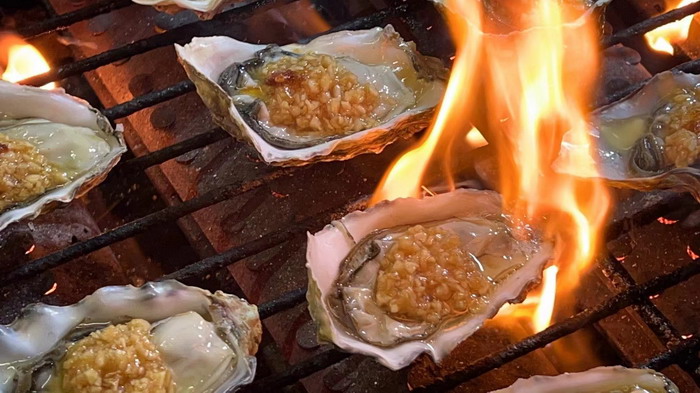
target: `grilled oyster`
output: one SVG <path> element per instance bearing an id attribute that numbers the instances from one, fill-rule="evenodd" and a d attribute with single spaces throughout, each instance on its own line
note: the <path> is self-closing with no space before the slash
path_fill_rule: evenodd
<path id="1" fill-rule="evenodd" d="M 700 159 L 700 75 L 677 72 L 663 72 L 650 79 L 640 90 L 617 102 L 602 108 L 593 114 L 597 124 L 590 131 L 596 144 L 593 155 L 598 160 L 601 174 L 614 186 L 641 190 L 662 189 L 674 189 L 691 192 L 700 201 L 700 170 L 696 167 Z M 573 143 L 566 134 L 559 157 L 555 164 L 555 170 L 584 177 L 592 175 L 575 163 L 580 154 L 589 154 L 589 147 Z"/>
<path id="2" fill-rule="evenodd" d="M 432 111 L 444 92 L 445 68 L 439 60 L 422 56 L 390 26 L 358 31 L 343 31 L 319 37 L 306 44 L 293 44 L 284 46 L 247 44 L 227 37 L 196 38 L 184 47 L 176 45 L 177 53 L 189 76 L 196 84 L 198 93 L 214 115 L 215 121 L 235 137 L 252 143 L 265 161 L 277 165 L 302 165 L 317 161 L 345 160 L 363 153 L 381 151 L 386 145 L 426 127 L 431 119 Z"/>
<path id="3" fill-rule="evenodd" d="M 318 327 L 319 339 L 333 343 L 344 350 L 373 356 L 386 366 L 393 369 L 405 367 L 422 352 L 429 352 L 436 361 L 440 361 L 461 341 L 478 329 L 485 320 L 492 317 L 504 303 L 520 299 L 531 284 L 537 281 L 552 252 L 552 244 L 538 241 L 531 233 L 515 233 L 511 222 L 502 215 L 499 195 L 490 191 L 459 190 L 423 199 L 402 199 L 382 203 L 364 212 L 354 212 L 331 224 L 318 233 L 308 236 L 307 267 L 309 274 L 309 310 Z"/>
<path id="4" fill-rule="evenodd" d="M 51 91 L 0 81 L 0 231 L 10 223 L 28 217 L 35 217 L 53 201 L 68 202 L 101 182 L 126 149 L 121 132 L 112 128 L 106 118 L 85 102 L 57 90 Z"/>
<path id="5" fill-rule="evenodd" d="M 160 11 L 173 14 L 186 9 L 192 10 L 194 12 L 202 19 L 210 19 L 228 5 L 236 3 L 247 3 L 251 1 L 243 0 L 133 0 L 133 2 L 138 4 L 152 6 Z"/>
<path id="6" fill-rule="evenodd" d="M 663 375 L 652 370 L 644 369 L 632 369 L 617 366 L 613 367 L 598 367 L 581 373 L 567 373 L 557 376 L 537 376 L 526 379 L 520 379 L 514 384 L 507 388 L 492 392 L 493 393 L 528 393 L 532 392 L 545 393 L 604 393 L 608 392 L 657 393 L 680 393 L 675 384 Z"/>
<path id="7" fill-rule="evenodd" d="M 0 327 L 0 393 L 39 392 L 83 392 L 92 391 L 111 392 L 159 392 L 216 393 L 227 392 L 253 380 L 256 366 L 255 354 L 261 338 L 261 326 L 256 307 L 234 296 L 218 292 L 214 294 L 198 288 L 185 286 L 174 280 L 146 284 L 139 288 L 131 286 L 116 286 L 103 288 L 74 305 L 62 307 L 37 304 L 31 306 L 12 324 Z"/>

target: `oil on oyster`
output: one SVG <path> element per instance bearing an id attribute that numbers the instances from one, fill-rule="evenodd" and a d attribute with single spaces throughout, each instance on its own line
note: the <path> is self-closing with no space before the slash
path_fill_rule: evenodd
<path id="1" fill-rule="evenodd" d="M 344 350 L 373 356 L 390 369 L 404 368 L 422 352 L 428 352 L 438 362 L 453 350 L 457 344 L 472 334 L 506 302 L 520 300 L 529 287 L 539 280 L 543 268 L 552 254 L 553 244 L 538 241 L 531 233 L 515 233 L 511 221 L 501 213 L 500 196 L 494 192 L 463 189 L 423 199 L 402 199 L 382 203 L 364 212 L 354 212 L 331 224 L 318 233 L 308 236 L 306 265 L 309 273 L 308 308 L 317 325 L 319 339 L 333 343 Z"/>
<path id="2" fill-rule="evenodd" d="M 642 190 L 663 189 L 667 188 L 690 192 L 700 201 L 700 169 L 696 166 L 700 159 L 700 76 L 681 72 L 663 72 L 653 77 L 640 90 L 621 100 L 602 108 L 594 113 L 596 124 L 590 132 L 596 144 L 594 156 L 600 164 L 601 175 L 614 186 Z M 554 166 L 558 171 L 584 177 L 596 175 L 577 164 L 581 155 L 588 155 L 589 148 L 572 142 L 567 134 L 564 138 L 560 155 Z"/>
<path id="3" fill-rule="evenodd" d="M 186 9 L 191 10 L 197 14 L 202 19 L 210 19 L 228 5 L 236 3 L 248 3 L 251 1 L 241 0 L 133 0 L 133 2 L 138 4 L 152 6 L 160 11 L 173 14 Z"/>
<path id="4" fill-rule="evenodd" d="M 219 291 L 215 293 L 171 281 L 149 283 L 139 288 L 131 286 L 116 286 L 102 288 L 74 305 L 62 307 L 37 304 L 28 307 L 16 321 L 6 326 L 0 325 L 0 393 L 69 393 L 84 392 L 123 393 L 217 393 L 228 392 L 253 380 L 256 366 L 255 354 L 261 339 L 262 330 L 256 307 L 239 298 Z"/>
<path id="5" fill-rule="evenodd" d="M 35 217 L 52 202 L 68 202 L 101 182 L 126 149 L 121 132 L 115 131 L 100 113 L 83 101 L 57 90 L 51 91 L 0 81 L 0 230 L 15 221 L 29 217 Z"/>
<path id="6" fill-rule="evenodd" d="M 440 60 L 419 55 L 412 42 L 405 42 L 390 24 L 384 28 L 355 31 L 343 31 L 322 36 L 304 44 L 294 44 L 282 46 L 249 44 L 226 37 L 196 38 L 183 47 L 176 45 L 178 55 L 203 100 L 212 112 L 217 123 L 237 138 L 251 143 L 267 163 L 278 165 L 302 165 L 317 161 L 345 160 L 366 152 L 379 152 L 387 145 L 402 137 L 406 137 L 426 127 L 430 122 L 433 109 L 442 97 L 446 71 Z"/>
<path id="7" fill-rule="evenodd" d="M 541 393 L 680 393 L 675 384 L 663 375 L 652 370 L 644 369 L 631 369 L 618 366 L 612 367 L 598 367 L 584 372 L 574 373 L 567 373 L 556 376 L 537 376 L 526 379 L 520 379 L 508 388 L 495 391 L 491 393 L 530 393 L 534 392 Z"/>

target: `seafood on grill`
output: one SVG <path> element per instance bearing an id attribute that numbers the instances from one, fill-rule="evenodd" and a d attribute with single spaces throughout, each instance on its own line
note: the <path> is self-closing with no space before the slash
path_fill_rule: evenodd
<path id="1" fill-rule="evenodd" d="M 421 199 L 405 198 L 379 204 L 363 212 L 354 212 L 332 223 L 316 234 L 309 234 L 307 246 L 308 292 L 309 310 L 317 326 L 319 339 L 332 343 L 344 350 L 373 356 L 390 369 L 404 368 L 421 353 L 427 352 L 438 362 L 451 352 L 458 343 L 472 334 L 507 302 L 521 301 L 528 289 L 539 281 L 544 267 L 551 258 L 554 244 L 539 239 L 527 226 L 517 225 L 501 212 L 501 197 L 496 192 L 460 189 L 451 192 Z"/>
<path id="2" fill-rule="evenodd" d="M 160 11 L 174 14 L 184 10 L 191 10 L 198 15 L 200 19 L 210 19 L 228 5 L 243 2 L 246 0 L 131 0 L 135 3 L 154 7 Z"/>
<path id="3" fill-rule="evenodd" d="M 621 100 L 600 109 L 593 114 L 595 124 L 590 133 L 595 144 L 594 148 L 574 142 L 567 133 L 564 137 L 560 154 L 554 166 L 557 171 L 585 177 L 598 175 L 575 163 L 577 158 L 589 152 L 598 163 L 600 174 L 614 186 L 643 190 L 660 189 L 674 189 L 691 192 L 700 201 L 700 169 L 696 166 L 700 160 L 700 75 L 668 71 L 656 75 L 636 92 Z"/>
<path id="4" fill-rule="evenodd" d="M 113 129 L 106 118 L 84 101 L 66 94 L 60 90 L 51 91 L 0 81 L 0 231 L 11 223 L 27 217 L 35 217 L 50 206 L 58 202 L 68 202 L 100 183 L 126 150 L 121 131 Z"/>
<path id="5" fill-rule="evenodd" d="M 163 393 L 216 393 L 229 392 L 252 381 L 256 367 L 255 354 L 261 339 L 261 324 L 256 307 L 237 297 L 218 291 L 214 293 L 171 280 L 149 283 L 141 287 L 125 286 L 104 287 L 74 305 L 61 307 L 42 304 L 30 305 L 12 325 L 0 326 L 0 393 L 41 392 L 51 393 L 92 391 L 134 393 L 138 392 Z"/>
<path id="6" fill-rule="evenodd" d="M 227 37 L 196 38 L 183 47 L 176 45 L 178 56 L 199 94 L 212 113 L 216 122 L 237 138 L 250 142 L 268 164 L 295 166 L 320 161 L 344 160 L 366 152 L 379 152 L 388 144 L 429 126 L 433 110 L 444 93 L 446 69 L 440 60 L 419 54 L 412 42 L 405 42 L 392 26 L 383 27 L 366 30 L 336 32 L 319 37 L 306 44 L 292 44 L 283 46 L 250 44 Z"/>
<path id="7" fill-rule="evenodd" d="M 529 393 L 533 392 L 544 393 L 601 393 L 610 392 L 653 393 L 680 393 L 678 387 L 670 380 L 662 374 L 648 369 L 632 369 L 619 366 L 611 367 L 597 367 L 584 372 L 568 373 L 556 376 L 536 376 L 526 379 L 520 379 L 508 388 L 498 390 L 491 393 Z"/>

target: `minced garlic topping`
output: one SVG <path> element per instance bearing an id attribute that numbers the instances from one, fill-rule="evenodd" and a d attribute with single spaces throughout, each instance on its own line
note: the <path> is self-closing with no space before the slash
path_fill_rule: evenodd
<path id="1" fill-rule="evenodd" d="M 336 135 L 348 132 L 354 132 L 375 126 L 378 122 L 371 114 L 380 103 L 380 94 L 372 85 L 359 83 L 356 75 L 346 69 L 331 56 L 318 54 L 305 54 L 300 57 L 286 57 L 263 66 L 259 78 L 262 82 L 263 100 L 267 106 L 272 124 L 289 128 L 300 134 Z"/>
<path id="2" fill-rule="evenodd" d="M 668 114 L 667 127 L 663 132 L 665 145 L 664 152 L 667 160 L 672 163 L 677 167 L 685 167 L 695 162 L 700 156 L 700 88 L 692 89 L 679 89 L 674 93 L 670 99 L 673 106 Z"/>
<path id="3" fill-rule="evenodd" d="M 376 285 L 376 300 L 378 305 L 388 313 L 399 318 L 436 323 L 446 316 L 475 311 L 481 306 L 492 285 L 471 259 L 469 253 L 463 249 L 459 236 L 451 230 L 437 227 L 425 228 L 419 224 L 408 229 L 404 234 L 397 238 L 381 262 Z"/>
<path id="4" fill-rule="evenodd" d="M 11 139 L 0 132 L 0 211 L 13 204 L 19 203 L 40 195 L 47 191 L 67 182 L 68 180 L 64 175 L 47 162 L 46 157 L 39 153 L 35 146 L 26 141 Z"/>
<path id="5" fill-rule="evenodd" d="M 68 350 L 62 363 L 62 388 L 65 393 L 173 393 L 175 389 L 170 369 L 166 366 L 156 347 L 149 339 L 150 325 L 147 321 L 136 319 L 124 324 L 111 326 L 93 333 L 72 345 Z"/>

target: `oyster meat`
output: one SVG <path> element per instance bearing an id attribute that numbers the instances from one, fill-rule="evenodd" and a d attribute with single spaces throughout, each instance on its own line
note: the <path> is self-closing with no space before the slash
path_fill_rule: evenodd
<path id="1" fill-rule="evenodd" d="M 126 149 L 121 132 L 112 128 L 107 119 L 85 102 L 57 90 L 51 91 L 0 81 L 0 230 L 16 220 L 39 215 L 52 202 L 68 202 L 101 182 Z"/>
<path id="2" fill-rule="evenodd" d="M 539 240 L 525 227 L 517 227 L 501 211 L 499 195 L 492 191 L 461 190 L 422 199 L 401 199 L 382 203 L 363 212 L 354 212 L 331 224 L 316 234 L 308 236 L 307 267 L 309 274 L 309 310 L 318 327 L 319 339 L 333 343 L 344 350 L 374 356 L 384 365 L 393 369 L 405 367 L 422 352 L 428 352 L 438 362 L 461 341 L 472 334 L 505 303 L 521 299 L 529 287 L 539 280 L 542 270 L 552 254 L 553 244 Z"/>
<path id="3" fill-rule="evenodd" d="M 227 6 L 233 4 L 239 5 L 239 3 L 251 3 L 251 0 L 133 0 L 133 2 L 138 4 L 152 6 L 160 11 L 174 14 L 183 10 L 191 10 L 197 14 L 202 19 L 210 19 Z"/>
<path id="4" fill-rule="evenodd" d="M 390 24 L 384 28 L 355 31 L 343 31 L 322 36 L 304 44 L 294 44 L 282 46 L 249 44 L 226 37 L 196 38 L 183 47 L 176 45 L 177 53 L 189 76 L 195 83 L 199 94 L 212 112 L 217 123 L 238 138 L 250 142 L 266 162 L 278 165 L 303 165 L 311 162 L 348 159 L 362 153 L 381 151 L 387 144 L 424 128 L 429 124 L 433 110 L 444 93 L 446 70 L 440 60 L 419 55 L 412 42 L 405 42 Z"/>
<path id="5" fill-rule="evenodd" d="M 691 192 L 700 201 L 700 170 L 696 167 L 700 159 L 700 75 L 669 71 L 658 74 L 649 80 L 640 90 L 621 100 L 602 108 L 594 113 L 596 124 L 590 132 L 596 144 L 592 155 L 599 163 L 600 174 L 614 186 L 644 190 L 668 188 Z M 589 154 L 590 146 L 582 146 L 571 141 L 568 133 L 564 138 L 559 156 L 553 167 L 558 171 L 584 177 L 598 175 L 585 170 L 578 164 L 580 156 Z"/>
<path id="6" fill-rule="evenodd" d="M 252 381 L 256 366 L 255 354 L 261 339 L 262 330 L 256 307 L 239 298 L 219 291 L 214 293 L 172 281 L 152 282 L 138 288 L 131 286 L 116 286 L 103 288 L 74 305 L 62 307 L 37 304 L 28 307 L 16 321 L 9 325 L 0 327 L 0 393 L 41 392 L 49 393 L 94 391 L 120 393 L 216 393 L 229 392 Z"/>
<path id="7" fill-rule="evenodd" d="M 648 369 L 631 369 L 619 366 L 612 367 L 598 367 L 584 372 L 574 373 L 567 373 L 556 376 L 537 376 L 526 379 L 520 379 L 508 388 L 495 391 L 491 393 L 529 393 L 533 392 L 542 393 L 681 393 L 676 385 L 662 374 Z"/>

